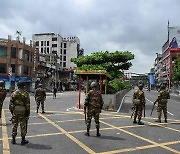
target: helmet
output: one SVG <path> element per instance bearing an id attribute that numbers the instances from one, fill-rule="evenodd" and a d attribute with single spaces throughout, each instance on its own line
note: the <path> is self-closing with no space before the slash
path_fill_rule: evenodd
<path id="1" fill-rule="evenodd" d="M 160 87 L 160 89 L 165 89 L 166 87 L 163 83 Z"/>
<path id="2" fill-rule="evenodd" d="M 97 86 L 97 82 L 92 82 L 90 86 L 92 88 Z"/>
<path id="3" fill-rule="evenodd" d="M 25 82 L 20 80 L 17 84 L 18 87 L 24 87 L 25 86 Z"/>
<path id="4" fill-rule="evenodd" d="M 40 84 L 37 86 L 42 88 L 42 84 Z"/>
<path id="5" fill-rule="evenodd" d="M 1 87 L 4 86 L 4 81 L 2 80 L 1 79 L 0 84 Z"/>
<path id="6" fill-rule="evenodd" d="M 140 82 L 139 80 L 138 87 L 141 89 L 143 89 L 144 85 L 141 80 Z"/>

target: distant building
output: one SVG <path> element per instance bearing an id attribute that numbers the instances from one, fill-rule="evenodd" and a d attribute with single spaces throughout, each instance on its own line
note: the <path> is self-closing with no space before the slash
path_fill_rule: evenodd
<path id="1" fill-rule="evenodd" d="M 8 35 L 8 39 L 0 38 L 0 80 L 4 80 L 6 88 L 10 90 L 14 90 L 16 88 L 16 84 L 19 80 L 23 80 L 26 84 L 27 90 L 30 90 L 34 88 L 34 82 L 33 82 L 35 75 L 36 60 L 34 56 L 34 48 L 31 40 L 30 45 L 26 44 L 25 42 L 25 38 L 23 38 L 23 42 L 20 42 L 19 38 L 18 36 L 16 40 L 12 40 L 10 35 L 9 37 Z"/>
<path id="2" fill-rule="evenodd" d="M 156 85 L 161 83 L 162 81 L 162 54 L 155 53 L 157 54 L 157 57 L 155 58 L 154 69 L 154 73 L 155 83 Z"/>

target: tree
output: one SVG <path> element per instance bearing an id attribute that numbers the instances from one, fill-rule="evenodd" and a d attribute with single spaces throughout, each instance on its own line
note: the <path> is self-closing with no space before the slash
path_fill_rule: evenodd
<path id="1" fill-rule="evenodd" d="M 180 54 L 178 54 L 177 59 L 175 61 L 175 68 L 174 66 L 173 72 L 174 80 L 179 82 L 180 80 Z"/>
<path id="2" fill-rule="evenodd" d="M 133 64 L 129 61 L 133 59 L 134 59 L 134 54 L 130 53 L 132 52 L 127 51 L 123 52 L 119 51 L 112 52 L 106 51 L 104 52 L 95 52 L 90 55 L 85 56 L 76 58 L 71 58 L 71 62 L 74 62 L 77 66 L 77 70 L 105 70 L 110 73 L 110 75 L 114 78 L 118 78 L 122 77 L 123 73 L 123 70 L 128 70 L 132 65 Z"/>

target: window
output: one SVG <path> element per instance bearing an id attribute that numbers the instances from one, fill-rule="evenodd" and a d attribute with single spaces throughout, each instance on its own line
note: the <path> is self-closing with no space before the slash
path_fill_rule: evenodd
<path id="1" fill-rule="evenodd" d="M 46 48 L 44 48 L 44 52 L 46 55 Z"/>
<path id="2" fill-rule="evenodd" d="M 66 62 L 63 62 L 63 67 L 66 67 Z"/>
<path id="3" fill-rule="evenodd" d="M 29 55 L 29 51 L 27 50 L 25 50 L 25 52 L 24 56 L 26 61 L 29 61 L 29 57 L 30 59 Z"/>
<path id="4" fill-rule="evenodd" d="M 62 55 L 62 48 L 60 52 Z"/>
<path id="5" fill-rule="evenodd" d="M 57 44 L 52 44 L 52 47 L 57 47 Z"/>
<path id="6" fill-rule="evenodd" d="M 6 64 L 2 63 L 0 63 L 0 73 L 6 73 Z"/>
<path id="7" fill-rule="evenodd" d="M 13 73 L 15 73 L 15 64 L 11 64 L 12 72 Z"/>
<path id="8" fill-rule="evenodd" d="M 49 46 L 47 49 L 47 53 L 49 54 Z"/>
<path id="9" fill-rule="evenodd" d="M 49 46 L 49 41 L 47 41 L 47 46 Z"/>
<path id="10" fill-rule="evenodd" d="M 52 38 L 52 41 L 57 41 L 57 38 Z"/>
<path id="11" fill-rule="evenodd" d="M 43 53 L 43 48 L 41 48 L 41 53 Z"/>
<path id="12" fill-rule="evenodd" d="M 16 48 L 12 47 L 11 50 L 11 58 L 16 59 Z"/>
<path id="13" fill-rule="evenodd" d="M 64 56 L 63 59 L 63 61 L 66 61 L 66 56 Z"/>
<path id="14" fill-rule="evenodd" d="M 66 54 L 66 49 L 64 49 L 64 54 Z"/>
<path id="15" fill-rule="evenodd" d="M 46 46 L 46 41 L 44 41 L 44 46 Z"/>
<path id="16" fill-rule="evenodd" d="M 64 43 L 64 48 L 66 48 L 66 43 Z"/>
<path id="17" fill-rule="evenodd" d="M 0 47 L 0 58 L 6 58 L 7 56 L 7 47 Z"/>
<path id="18" fill-rule="evenodd" d="M 41 46 L 43 46 L 43 41 L 41 41 Z"/>
<path id="19" fill-rule="evenodd" d="M 35 45 L 38 46 L 39 46 L 39 41 L 36 41 Z"/>
<path id="20" fill-rule="evenodd" d="M 24 74 L 27 75 L 28 75 L 28 66 L 24 66 Z"/>
<path id="21" fill-rule="evenodd" d="M 62 41 L 61 43 L 61 49 L 62 47 Z"/>

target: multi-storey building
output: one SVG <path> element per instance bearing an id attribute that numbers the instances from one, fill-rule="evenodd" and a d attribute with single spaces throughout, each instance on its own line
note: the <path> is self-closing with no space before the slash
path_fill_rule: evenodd
<path id="1" fill-rule="evenodd" d="M 154 69 L 154 76 L 156 85 L 161 83 L 162 81 L 162 54 L 155 53 L 157 54 L 157 57 L 155 58 Z"/>
<path id="2" fill-rule="evenodd" d="M 42 62 L 44 67 L 41 67 L 37 73 L 37 76 L 41 76 L 38 72 L 44 72 L 40 74 L 50 74 L 51 74 L 51 79 L 48 79 L 48 80 L 48 84 L 52 86 L 51 82 L 55 82 L 56 84 L 55 85 L 60 82 L 65 78 L 69 79 L 72 75 L 73 71 L 76 66 L 76 65 L 69 60 L 72 58 L 77 57 L 83 55 L 84 53 L 83 49 L 80 49 L 80 42 L 79 38 L 75 36 L 63 37 L 61 35 L 53 33 L 41 33 L 39 34 L 33 34 L 32 39 L 35 43 L 36 47 L 36 51 L 39 52 L 39 61 L 41 64 Z M 40 77 L 42 79 L 38 79 L 41 80 L 46 78 Z M 47 82 L 43 81 L 46 83 L 47 83 Z M 49 75 L 44 75 L 47 76 Z"/>
<path id="3" fill-rule="evenodd" d="M 22 80 L 26 82 L 27 91 L 28 90 L 30 90 L 34 88 L 33 79 L 34 81 L 35 74 L 36 60 L 34 56 L 34 48 L 31 40 L 30 45 L 26 44 L 25 42 L 25 38 L 23 38 L 23 42 L 20 42 L 19 37 L 16 38 L 16 40 L 12 40 L 10 35 L 7 40 L 2 38 L 0 40 L 0 80 L 4 80 L 5 81 L 5 85 L 7 89 L 12 90 L 16 88 L 16 83 L 20 80 Z"/>

